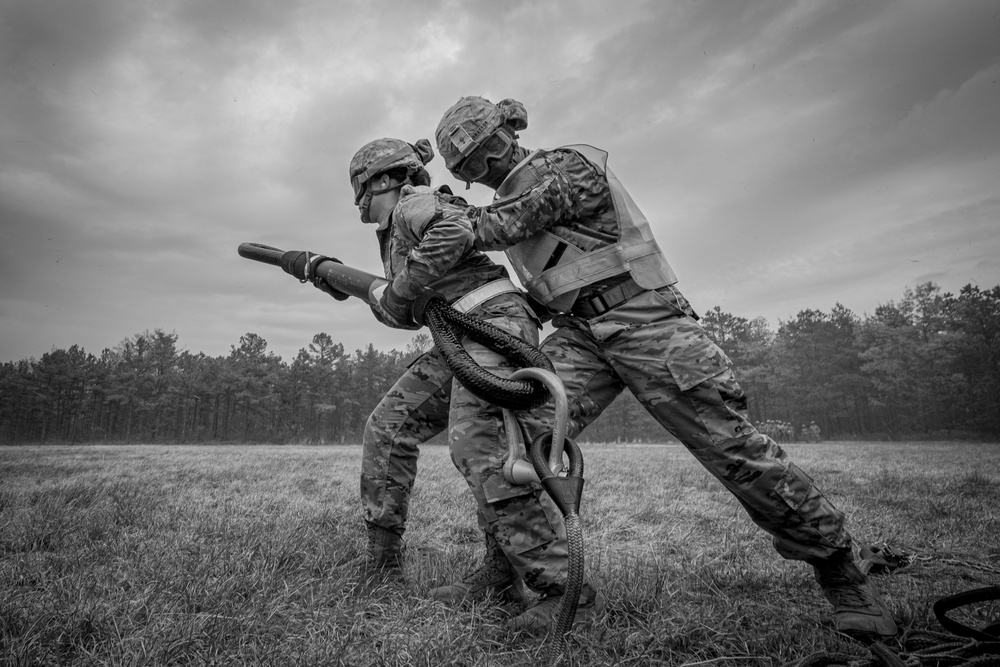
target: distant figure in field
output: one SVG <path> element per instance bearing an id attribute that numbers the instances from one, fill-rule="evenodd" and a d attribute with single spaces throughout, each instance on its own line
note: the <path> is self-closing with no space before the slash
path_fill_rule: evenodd
<path id="1" fill-rule="evenodd" d="M 815 443 L 819 443 L 821 440 L 821 434 L 820 427 L 813 420 L 809 427 L 809 441 Z"/>

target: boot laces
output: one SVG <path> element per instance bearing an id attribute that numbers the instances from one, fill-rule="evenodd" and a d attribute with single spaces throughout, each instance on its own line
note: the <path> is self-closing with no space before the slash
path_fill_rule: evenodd
<path id="1" fill-rule="evenodd" d="M 845 576 L 838 573 L 833 575 L 828 574 L 822 578 L 821 584 L 824 590 L 836 599 L 836 607 L 864 608 L 872 607 L 874 603 L 869 595 L 865 585 L 856 582 Z"/>
<path id="2" fill-rule="evenodd" d="M 488 555 L 479 567 L 464 578 L 463 582 L 471 587 L 476 588 L 480 586 L 491 585 L 501 582 L 509 576 L 509 568 L 506 562 L 494 557 Z"/>

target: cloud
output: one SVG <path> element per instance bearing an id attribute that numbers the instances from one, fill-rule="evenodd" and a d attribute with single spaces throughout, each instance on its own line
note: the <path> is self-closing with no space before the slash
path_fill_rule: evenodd
<path id="1" fill-rule="evenodd" d="M 411 334 L 380 327 L 360 302 L 335 303 L 278 271 L 236 256 L 240 241 L 325 252 L 373 273 L 382 270 L 372 230 L 359 222 L 346 175 L 349 158 L 374 137 L 430 138 L 442 112 L 462 95 L 520 99 L 528 108 L 529 126 L 520 139 L 529 148 L 586 142 L 610 151 L 610 164 L 643 210 L 697 307 L 724 306 L 741 315 L 778 318 L 840 300 L 857 311 L 897 296 L 905 285 L 935 275 L 952 290 L 961 281 L 1000 282 L 993 223 L 1000 145 L 993 127 L 1000 108 L 996 6 L 988 0 L 890 3 L 779 2 L 707 3 L 560 1 L 556 2 L 466 3 L 448 0 L 381 5 L 364 2 L 33 0 L 0 7 L 0 257 L 1 359 L 20 358 L 78 342 L 96 350 L 154 326 L 177 331 L 182 347 L 223 355 L 248 330 L 261 334 L 287 359 L 322 330 L 349 348 L 403 346 Z M 428 166 L 436 182 L 457 185 L 438 158 Z M 473 204 L 487 204 L 492 193 L 479 186 L 464 193 Z"/>

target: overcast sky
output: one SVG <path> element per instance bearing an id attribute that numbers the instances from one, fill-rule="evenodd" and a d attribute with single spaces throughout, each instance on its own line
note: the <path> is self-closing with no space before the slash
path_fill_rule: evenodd
<path id="1" fill-rule="evenodd" d="M 76 344 L 95 354 L 139 332 L 158 328 L 177 333 L 181 349 L 225 356 L 247 331 L 259 334 L 288 362 L 321 331 L 351 351 L 368 346 L 403 349 L 413 334 L 382 327 L 360 301 L 337 302 L 270 266 L 241 259 L 235 249 L 243 241 L 326 253 L 374 274 L 382 272 L 372 227 L 360 224 L 346 172 L 352 154 L 374 137 L 431 138 L 441 114 L 463 95 L 519 99 L 529 112 L 520 143 L 529 148 L 588 143 L 610 151 L 610 163 L 646 216 L 681 281 L 679 286 L 700 311 L 716 306 L 742 317 L 766 316 L 774 326 L 808 307 L 828 311 L 838 301 L 861 316 L 925 280 L 954 292 L 969 282 L 985 289 L 1000 284 L 1000 6 L 996 0 L 802 1 L 685 1 L 367 2 L 288 0 L 0 0 L 0 361 L 25 359 Z M 458 186 L 437 157 L 429 166 L 436 182 Z M 473 203 L 486 204 L 493 193 L 478 185 L 466 193 Z"/>

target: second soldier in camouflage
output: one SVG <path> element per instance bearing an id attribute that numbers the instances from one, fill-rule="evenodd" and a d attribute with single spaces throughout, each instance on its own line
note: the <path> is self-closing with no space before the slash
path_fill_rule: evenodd
<path id="1" fill-rule="evenodd" d="M 844 517 L 771 438 L 757 431 L 746 417 L 747 398 L 732 373 L 728 358 L 704 331 L 690 305 L 676 287 L 677 278 L 652 235 L 648 222 L 607 164 L 607 153 L 586 144 L 532 151 L 520 147 L 516 133 L 527 128 L 527 112 L 521 103 L 508 99 L 495 104 L 481 97 L 463 97 L 443 115 L 436 132 L 437 145 L 450 172 L 461 181 L 481 183 L 497 191 L 492 205 L 469 208 L 467 214 L 474 222 L 477 250 L 504 250 L 528 294 L 554 317 L 555 331 L 541 344 L 566 387 L 572 410 L 571 437 L 587 427 L 625 388 L 735 496 L 758 525 L 771 534 L 780 555 L 812 564 L 823 592 L 833 605 L 838 630 L 873 635 L 895 635 L 896 626 L 874 588 L 854 564 L 851 537 L 844 528 Z M 534 413 L 535 432 L 550 431 L 552 415 L 543 409 Z M 554 612 L 543 605 L 536 612 L 539 619 Z"/>

